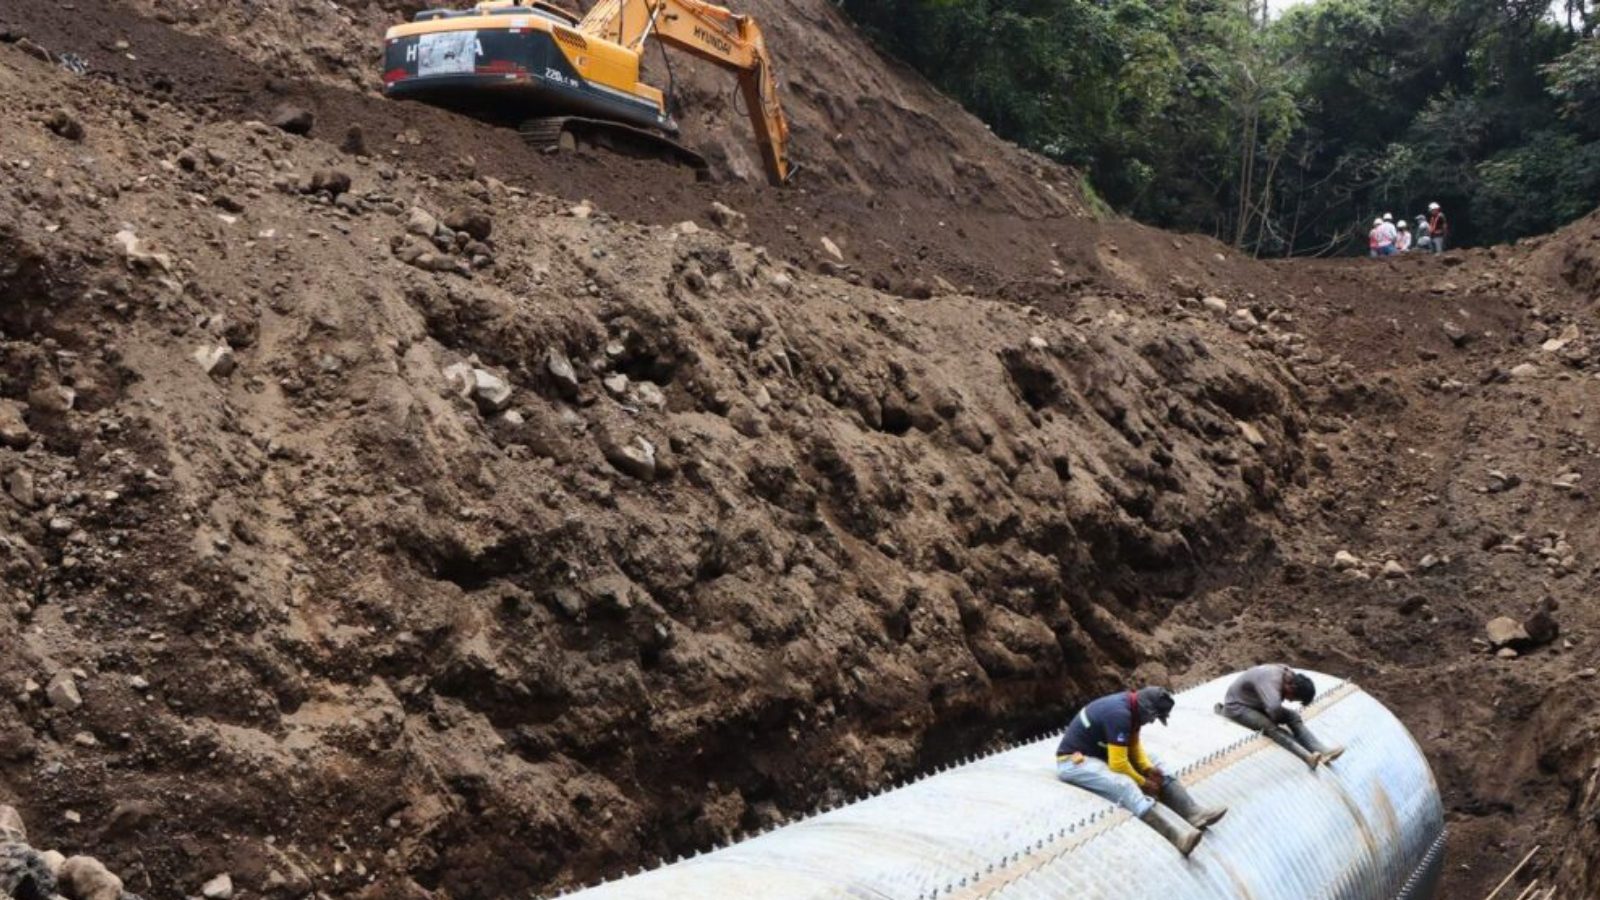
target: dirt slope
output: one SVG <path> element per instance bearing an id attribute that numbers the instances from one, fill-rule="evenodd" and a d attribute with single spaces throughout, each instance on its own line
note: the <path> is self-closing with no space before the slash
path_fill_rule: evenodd
<path id="1" fill-rule="evenodd" d="M 1043 728 L 1067 697 L 1099 688 L 1152 654 L 1145 636 L 1206 567 L 1249 560 L 1248 535 L 1301 464 L 1291 384 L 1273 358 L 1175 304 L 1126 312 L 1092 294 L 1075 298 L 1076 320 L 952 293 L 910 302 L 780 264 L 765 250 L 695 227 L 634 225 L 486 179 L 418 177 L 256 124 L 202 123 L 93 80 L 66 78 L 11 46 L 0 78 L 29 121 L 0 140 L 14 184 L 5 196 L 5 357 L 7 412 L 26 426 L 8 455 L 13 589 L 8 679 L 20 699 L 8 786 L 47 839 L 97 850 L 160 897 L 219 869 L 256 891 L 292 869 L 336 895 L 383 876 L 465 898 L 559 885 L 722 838 L 989 740 L 997 723 Z M 463 360 L 504 381 L 511 400 L 493 407 L 457 396 L 445 373 Z M 462 209 L 486 211 L 440 248 L 407 229 Z M 76 668 L 82 708 L 53 705 L 38 686 Z M 159 811 L 135 830 L 105 828 L 118 801 Z M 86 136 L 73 142 L 48 127 L 66 107 Z M 222 348 L 230 360 L 209 373 L 197 356 Z M 349 191 L 305 190 L 345 174 Z"/>
<path id="2" fill-rule="evenodd" d="M 731 7 L 754 17 L 762 27 L 778 67 L 786 111 L 794 131 L 794 156 L 806 168 L 805 185 L 846 186 L 854 193 L 871 198 L 923 194 L 982 208 L 1037 216 L 1079 214 L 1073 173 L 994 140 L 984 125 L 908 70 L 879 58 L 834 5 L 826 0 L 750 0 Z M 307 80 L 375 95 L 381 87 L 377 66 L 384 30 L 430 4 L 383 0 L 324 10 L 289 0 L 270 0 L 245 6 L 225 0 L 140 0 L 135 9 L 255 62 L 267 74 L 285 80 Z M 670 70 L 657 50 L 646 55 L 646 80 L 674 88 L 675 110 L 687 141 L 709 155 L 724 178 L 759 183 L 762 170 L 732 74 L 673 50 Z M 593 4 L 567 4 L 576 13 Z"/>
<path id="3" fill-rule="evenodd" d="M 1447 896 L 1481 896 L 1532 843 L 1548 848 L 1530 872 L 1579 897 L 1596 889 L 1595 532 L 1586 526 L 1593 454 L 1596 221 L 1527 247 L 1430 259 L 1261 266 L 1209 242 L 1077 216 L 1068 175 L 1030 162 L 889 66 L 842 67 L 860 45 L 821 2 L 772 5 L 763 21 L 815 40 L 786 64 L 803 152 L 827 162 L 808 186 L 780 193 L 738 181 L 737 139 L 728 144 L 730 179 L 706 186 L 642 162 L 532 155 L 507 132 L 373 96 L 358 60 L 381 9 L 256 3 L 247 34 L 235 4 L 19 4 L 0 7 L 0 93 L 12 103 L 0 149 L 0 531 L 4 586 L 0 798 L 22 806 L 36 844 L 97 853 L 146 897 L 181 897 L 226 870 L 243 895 L 496 897 L 557 888 L 700 847 L 972 750 L 1054 726 L 1083 698 L 1131 679 L 1187 682 L 1266 658 L 1351 674 L 1403 712 L 1436 765 L 1454 829 Z M 1542 605 L 1561 632 L 1506 659 L 1475 644 L 1491 616 L 1525 618 Z M 315 113 L 309 138 L 260 124 L 286 103 Z M 693 75 L 683 90 L 709 111 L 715 83 Z M 984 170 L 940 167 L 950 153 L 984 160 Z M 367 153 L 339 150 L 354 125 Z M 830 113 L 852 138 L 827 139 Z M 902 158 L 904 141 L 939 151 Z"/>

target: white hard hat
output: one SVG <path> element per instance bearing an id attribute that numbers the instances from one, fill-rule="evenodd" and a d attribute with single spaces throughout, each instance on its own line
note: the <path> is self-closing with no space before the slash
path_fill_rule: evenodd
<path id="1" fill-rule="evenodd" d="M 1385 212 L 1382 216 L 1382 220 L 1388 222 L 1393 222 L 1393 217 L 1392 213 Z"/>
<path id="2" fill-rule="evenodd" d="M 1373 226 L 1377 226 L 1381 225 L 1383 221 L 1381 217 L 1373 219 Z"/>
<path id="3" fill-rule="evenodd" d="M 1408 223 L 1406 220 L 1402 219 L 1396 224 L 1399 229 L 1408 229 Z"/>
<path id="4" fill-rule="evenodd" d="M 1431 202 L 1428 207 L 1429 211 L 1435 211 L 1440 209 L 1440 205 L 1436 202 Z"/>

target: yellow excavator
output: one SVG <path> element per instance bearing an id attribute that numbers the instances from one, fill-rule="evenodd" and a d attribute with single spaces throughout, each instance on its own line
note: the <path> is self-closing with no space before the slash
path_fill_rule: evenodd
<path id="1" fill-rule="evenodd" d="M 650 37 L 726 68 L 737 75 L 769 182 L 783 185 L 792 173 L 787 153 L 788 127 L 777 93 L 777 78 L 760 29 L 752 18 L 699 0 L 599 0 L 581 19 L 544 0 L 490 0 L 465 10 L 430 9 L 417 14 L 413 21 L 388 29 L 385 42 L 384 91 L 387 96 L 421 101 L 485 119 L 516 123 L 529 143 L 554 150 L 589 145 L 665 157 L 706 171 L 705 158 L 675 141 L 678 130 L 662 91 L 639 80 L 643 52 Z"/>

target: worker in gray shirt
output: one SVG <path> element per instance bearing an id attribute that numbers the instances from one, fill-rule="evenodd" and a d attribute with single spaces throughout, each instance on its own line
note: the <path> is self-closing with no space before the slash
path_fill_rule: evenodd
<path id="1" fill-rule="evenodd" d="M 1319 741 L 1305 725 L 1299 713 L 1284 706 L 1285 701 L 1296 701 L 1304 705 L 1310 704 L 1315 697 L 1315 685 L 1309 677 L 1281 664 L 1265 664 L 1256 666 L 1240 674 L 1227 690 L 1225 702 L 1217 707 L 1217 711 L 1234 722 L 1261 733 L 1293 754 L 1314 770 L 1318 765 L 1332 762 L 1345 751 L 1341 746 L 1328 746 Z"/>

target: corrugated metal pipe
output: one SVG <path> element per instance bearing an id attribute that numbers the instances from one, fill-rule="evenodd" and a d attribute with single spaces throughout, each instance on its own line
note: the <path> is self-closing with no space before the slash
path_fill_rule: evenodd
<path id="1" fill-rule="evenodd" d="M 1402 723 L 1374 698 L 1348 682 L 1311 672 L 1319 698 L 1304 711 L 1307 723 L 1324 742 L 1343 744 L 1348 750 L 1334 765 L 1314 771 L 1265 739 L 1214 713 L 1233 675 L 1181 692 L 1167 727 L 1146 726 L 1143 743 L 1168 771 L 1177 772 L 1200 803 L 1230 808 L 1187 861 L 1147 826 L 1101 798 L 1055 780 L 1052 736 L 924 776 L 911 784 L 738 841 L 724 848 L 569 895 L 584 900 L 744 900 L 995 898 L 1051 900 L 1249 898 L 1253 900 L 1419 900 L 1433 897 L 1442 865 L 1444 826 L 1439 791 L 1423 754 Z"/>

